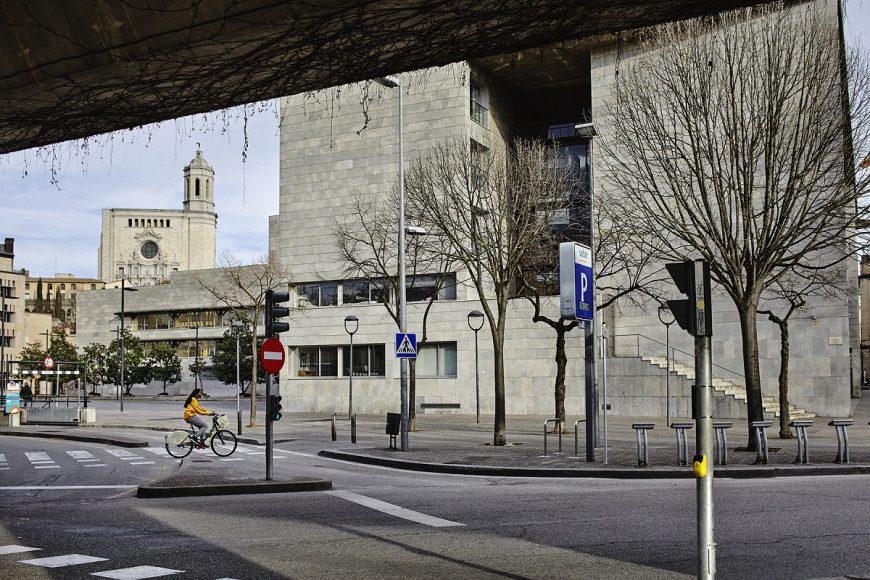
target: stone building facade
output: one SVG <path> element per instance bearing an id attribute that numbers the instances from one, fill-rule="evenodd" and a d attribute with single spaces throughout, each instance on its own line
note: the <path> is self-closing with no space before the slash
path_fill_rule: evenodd
<path id="1" fill-rule="evenodd" d="M 290 329 L 281 337 L 288 349 L 288 362 L 280 376 L 286 408 L 296 411 L 341 412 L 347 409 L 349 363 L 344 318 L 351 313 L 359 318 L 359 330 L 354 336 L 354 406 L 361 414 L 399 410 L 399 364 L 393 353 L 394 323 L 374 297 L 376 289 L 359 292 L 363 281 L 345 279 L 345 266 L 336 259 L 335 225 L 352 214 L 352 199 L 384 200 L 398 177 L 398 90 L 404 94 L 403 130 L 405 163 L 439 140 L 456 139 L 484 148 L 520 137 L 552 140 L 586 170 L 590 188 L 599 186 L 592 181 L 593 137 L 577 128 L 578 124 L 607 122 L 596 114 L 611 92 L 616 78 L 617 48 L 608 38 L 588 41 L 401 75 L 400 89 L 353 85 L 315 95 L 298 95 L 282 99 L 279 214 L 270 218 L 269 248 L 291 273 L 293 305 L 299 308 Z M 824 415 L 848 415 L 859 349 L 857 300 L 851 296 L 815 301 L 792 321 L 792 371 L 791 400 L 797 408 Z M 665 372 L 654 359 L 665 357 L 666 328 L 658 319 L 656 302 L 636 307 L 625 304 L 600 312 L 597 324 L 608 323 L 608 402 L 613 414 L 663 416 L 669 400 L 676 416 L 690 416 L 689 378 L 674 373 L 670 396 L 666 397 Z M 472 414 L 476 406 L 474 333 L 467 327 L 466 315 L 479 307 L 478 297 L 457 271 L 455 290 L 436 301 L 429 318 L 429 344 L 419 355 L 415 404 L 420 412 L 434 407 Z M 520 299 L 510 306 L 506 345 L 506 413 L 553 414 L 555 335 L 547 326 L 531 323 L 531 308 Z M 743 379 L 739 321 L 733 303 L 717 294 L 714 303 L 714 376 L 741 386 Z M 567 409 L 571 416 L 584 414 L 584 369 L 581 333 L 568 334 Z M 775 399 L 779 364 L 779 334 L 774 324 L 759 321 L 759 339 L 763 393 Z M 480 334 L 480 405 L 483 413 L 494 412 L 491 341 L 486 326 Z M 745 416 L 745 405 L 736 388 L 716 394 L 718 416 Z M 673 327 L 670 333 L 673 359 L 692 365 L 691 337 Z M 409 301 L 408 331 L 420 333 L 423 303 Z M 551 316 L 557 316 L 558 300 L 552 298 L 546 306 Z M 375 92 L 374 99 L 363 99 L 362 91 Z"/>
<path id="2" fill-rule="evenodd" d="M 128 284 L 135 286 L 155 285 L 167 280 L 171 272 L 213 268 L 215 264 L 217 216 L 214 203 L 215 187 L 215 172 L 198 150 L 194 159 L 183 169 L 184 187 L 183 206 L 181 210 L 158 209 L 131 209 L 115 208 L 103 210 L 98 270 L 100 279 L 105 282 L 126 278 Z"/>

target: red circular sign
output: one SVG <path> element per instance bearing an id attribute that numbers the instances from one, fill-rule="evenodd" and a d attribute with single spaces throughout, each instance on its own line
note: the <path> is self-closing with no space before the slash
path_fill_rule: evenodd
<path id="1" fill-rule="evenodd" d="M 280 340 L 273 338 L 267 338 L 260 348 L 259 357 L 260 362 L 264 369 L 269 373 L 278 373 L 284 365 L 286 356 L 284 348 Z"/>
<path id="2" fill-rule="evenodd" d="M 49 369 L 53 368 L 54 364 L 54 362 L 53 358 L 49 355 L 44 358 L 43 362 L 44 368 Z"/>

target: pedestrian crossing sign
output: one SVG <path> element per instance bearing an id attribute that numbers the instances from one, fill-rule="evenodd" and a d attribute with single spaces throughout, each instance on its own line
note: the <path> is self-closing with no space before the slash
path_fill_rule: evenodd
<path id="1" fill-rule="evenodd" d="M 416 339 L 416 334 L 412 333 L 398 333 L 395 335 L 396 353 L 396 358 L 407 358 L 409 359 L 416 358 L 417 354 Z"/>

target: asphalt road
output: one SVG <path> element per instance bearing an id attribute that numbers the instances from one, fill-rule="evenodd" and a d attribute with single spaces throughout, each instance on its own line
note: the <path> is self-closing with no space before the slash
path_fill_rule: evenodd
<path id="1" fill-rule="evenodd" d="M 171 577 L 204 579 L 335 578 L 690 578 L 695 572 L 695 493 L 692 481 L 548 480 L 473 477 L 399 472 L 383 468 L 354 465 L 315 457 L 316 443 L 293 442 L 276 448 L 275 477 L 302 475 L 333 480 L 333 492 L 136 500 L 127 487 L 173 471 L 177 462 L 159 453 L 163 434 L 138 431 L 137 435 L 149 437 L 156 451 L 3 436 L 0 449 L 0 578 L 122 578 Z M 869 573 L 867 476 L 840 476 L 765 480 L 718 480 L 715 487 L 718 578 L 818 578 Z M 224 468 L 264 474 L 263 449 L 243 445 Z M 194 461 L 218 461 L 209 451 L 198 451 Z M 63 556 L 67 559 L 43 561 L 60 567 L 44 568 L 38 559 Z M 39 550 L 6 554 L 15 545 Z M 132 460 L 119 449 L 143 458 Z"/>

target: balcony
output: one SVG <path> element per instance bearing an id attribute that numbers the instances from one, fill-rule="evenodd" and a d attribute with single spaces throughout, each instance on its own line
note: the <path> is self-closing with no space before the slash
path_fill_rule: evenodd
<path id="1" fill-rule="evenodd" d="M 478 102 L 474 100 L 471 100 L 470 105 L 470 113 L 471 119 L 483 127 L 488 129 L 488 109 Z"/>

